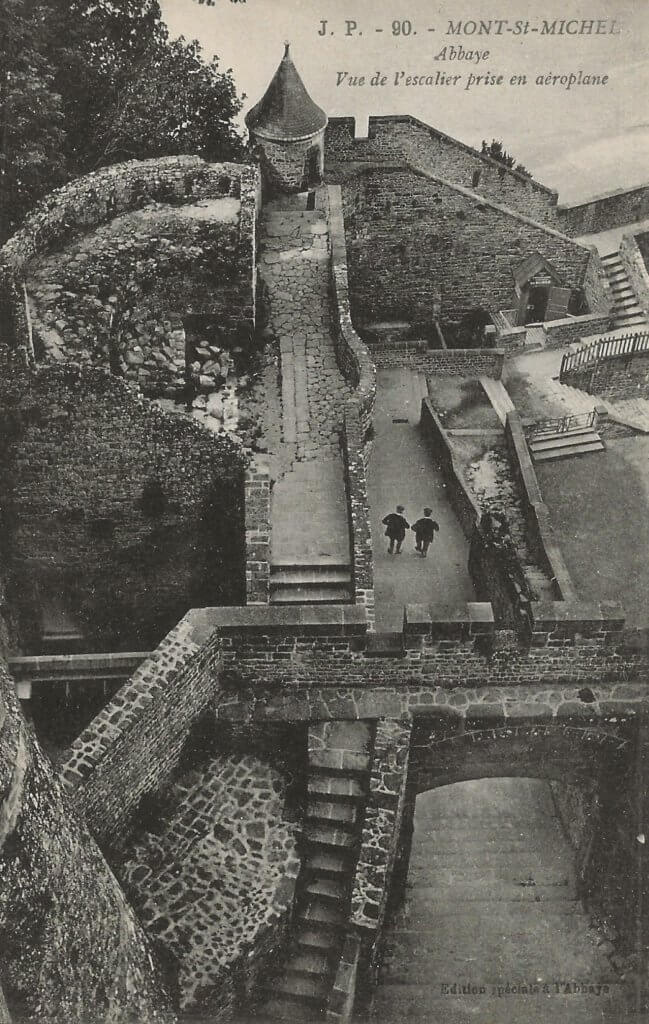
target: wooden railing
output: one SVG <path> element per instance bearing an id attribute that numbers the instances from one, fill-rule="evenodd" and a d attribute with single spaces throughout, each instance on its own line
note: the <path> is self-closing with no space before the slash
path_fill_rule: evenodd
<path id="1" fill-rule="evenodd" d="M 590 412 L 581 414 L 569 415 L 559 418 L 542 420 L 525 428 L 527 441 L 544 433 L 567 433 L 573 430 L 588 428 L 596 429 L 597 423 L 597 413 L 595 409 Z"/>
<path id="2" fill-rule="evenodd" d="M 608 359 L 630 356 L 640 353 L 649 351 L 649 331 L 643 331 L 612 338 L 603 338 L 575 351 L 564 354 L 561 365 L 559 380 L 562 381 L 565 374 L 578 369 L 588 368 Z"/>

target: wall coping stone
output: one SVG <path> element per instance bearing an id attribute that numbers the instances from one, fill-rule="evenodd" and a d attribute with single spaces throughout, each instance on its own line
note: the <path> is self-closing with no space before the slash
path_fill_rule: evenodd
<path id="1" fill-rule="evenodd" d="M 367 631 L 367 611 L 363 605 L 298 605 L 286 607 L 274 606 L 232 606 L 196 609 L 188 613 L 196 626 L 225 633 L 248 631 L 262 634 L 269 631 L 304 633 L 311 629 L 329 633 L 338 633 L 342 635 L 363 634 Z"/>

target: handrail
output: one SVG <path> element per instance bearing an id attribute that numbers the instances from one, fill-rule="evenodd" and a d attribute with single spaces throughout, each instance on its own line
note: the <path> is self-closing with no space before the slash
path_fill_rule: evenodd
<path id="1" fill-rule="evenodd" d="M 605 360 L 627 356 L 649 351 L 649 331 L 642 331 L 616 337 L 602 338 L 573 352 L 566 352 L 562 358 L 559 380 L 563 380 L 564 375 L 574 370 L 592 367 Z"/>
<path id="2" fill-rule="evenodd" d="M 598 415 L 594 407 L 591 412 L 580 414 L 568 415 L 559 418 L 542 420 L 525 428 L 525 433 L 528 440 L 545 433 L 565 433 L 587 427 L 596 428 Z"/>

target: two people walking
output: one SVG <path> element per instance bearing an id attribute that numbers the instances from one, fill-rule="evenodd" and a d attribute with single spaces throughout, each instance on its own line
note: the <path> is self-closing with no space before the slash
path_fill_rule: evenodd
<path id="1" fill-rule="evenodd" d="M 415 550 L 426 558 L 428 549 L 434 538 L 435 532 L 439 530 L 439 525 L 432 517 L 432 508 L 424 508 L 424 516 L 411 526 L 404 516 L 405 509 L 403 505 L 396 505 L 396 511 L 385 516 L 382 521 L 386 528 L 385 533 L 389 540 L 388 553 L 393 555 L 396 545 L 396 553 L 400 554 L 403 541 L 408 528 L 415 532 Z"/>

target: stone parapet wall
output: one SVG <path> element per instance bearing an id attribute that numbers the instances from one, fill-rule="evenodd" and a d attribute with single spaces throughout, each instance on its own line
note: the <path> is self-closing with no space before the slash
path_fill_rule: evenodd
<path id="1" fill-rule="evenodd" d="M 330 118 L 325 137 L 326 161 L 329 174 L 344 176 L 350 164 L 370 165 L 390 161 L 403 160 L 486 197 L 539 220 L 556 224 L 557 193 L 528 176 L 521 174 L 411 116 L 389 115 L 369 118 L 368 139 L 355 138 L 355 122 L 353 118 Z"/>
<path id="2" fill-rule="evenodd" d="M 373 556 L 369 501 L 367 496 L 366 461 L 363 456 L 364 449 L 360 418 L 356 407 L 348 403 L 345 414 L 341 439 L 345 476 L 347 503 L 347 516 L 350 533 L 350 548 L 352 556 L 352 574 L 355 604 L 363 606 L 367 612 L 369 622 L 374 623 L 374 589 Z"/>
<path id="3" fill-rule="evenodd" d="M 160 975 L 153 964 L 152 951 L 139 924 L 111 870 L 79 816 L 21 714 L 11 678 L 0 668 L 0 917 L 0 980 L 14 1020 L 46 1020 L 56 1024 L 67 1024 L 71 1021 L 108 1020 L 123 1024 L 135 1019 L 145 1024 L 172 1024 L 175 1018 Z"/>
<path id="4" fill-rule="evenodd" d="M 549 509 L 544 503 L 518 412 L 511 412 L 506 415 L 505 437 L 513 465 L 518 486 L 523 498 L 523 505 L 527 529 L 527 538 L 536 562 L 546 570 L 556 589 L 557 598 L 567 601 L 575 601 L 576 593 L 570 575 L 559 546 L 551 521 Z"/>
<path id="5" fill-rule="evenodd" d="M 464 378 L 475 378 L 486 376 L 497 380 L 501 379 L 505 353 L 504 348 L 492 349 L 423 349 L 408 351 L 403 349 L 383 350 L 374 357 L 378 368 L 387 367 L 391 368 L 406 367 L 431 376 L 440 375 L 456 376 Z"/>
<path id="6" fill-rule="evenodd" d="M 643 220 L 649 216 L 649 184 L 635 188 L 619 190 L 576 205 L 559 206 L 557 210 L 562 229 L 573 235 L 587 235 Z"/>
<path id="7" fill-rule="evenodd" d="M 462 472 L 456 464 L 454 454 L 446 433 L 430 399 L 424 397 L 421 408 L 421 428 L 428 441 L 432 456 L 441 469 L 446 483 L 447 493 L 466 538 L 471 540 L 476 526 L 480 518 L 481 510 L 475 501 Z"/>
<path id="8" fill-rule="evenodd" d="M 563 347 L 573 342 L 607 331 L 611 322 L 610 313 L 600 314 L 595 313 L 576 317 L 571 317 L 556 321 L 548 322 L 543 325 L 546 341 L 546 348 L 550 349 Z"/>
<path id="9" fill-rule="evenodd" d="M 414 324 L 427 323 L 438 317 L 441 321 L 458 320 L 477 307 L 507 309 L 515 299 L 513 271 L 527 253 L 538 252 L 551 263 L 566 285 L 577 293 L 583 288 L 592 252 L 552 228 L 413 166 L 387 164 L 360 171 L 342 183 L 348 249 L 350 288 L 357 321 L 406 320 Z M 437 314 L 439 288 L 442 295 L 442 312 Z M 521 239 L 521 244 L 512 250 L 512 238 Z"/>
<path id="10" fill-rule="evenodd" d="M 270 592 L 270 541 L 271 519 L 271 480 L 268 467 L 257 458 L 246 474 L 245 489 L 246 574 L 246 605 L 264 604 L 269 604 Z"/>

